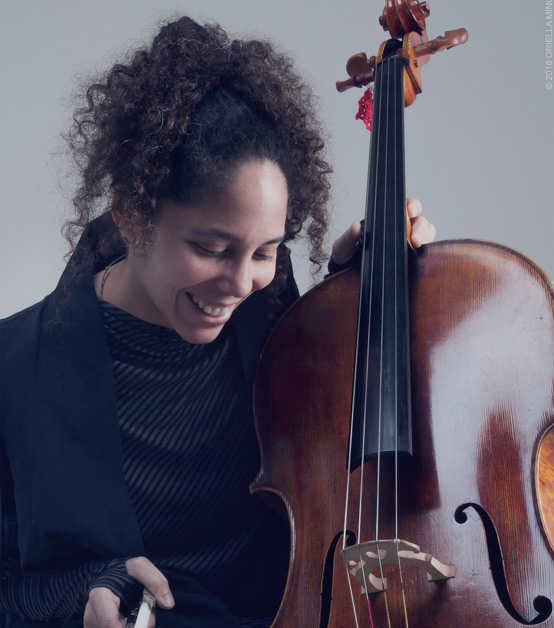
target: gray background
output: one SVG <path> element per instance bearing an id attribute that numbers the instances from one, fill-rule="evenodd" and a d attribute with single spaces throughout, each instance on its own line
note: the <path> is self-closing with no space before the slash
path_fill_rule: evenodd
<path id="1" fill-rule="evenodd" d="M 376 21 L 385 3 L 381 0 L 159 0 L 155 3 L 142 0 L 3 0 L 1 15 L 1 166 L 2 218 L 0 223 L 2 290 L 1 317 L 38 301 L 56 285 L 67 247 L 60 233 L 61 224 L 70 214 L 71 183 L 63 156 L 59 155 L 61 131 L 67 128 L 72 109 L 69 103 L 77 75 L 113 64 L 118 52 L 150 39 L 156 20 L 183 12 L 195 18 L 219 21 L 231 34 L 267 35 L 293 56 L 318 96 L 321 116 L 329 136 L 329 156 L 335 167 L 331 240 L 363 214 L 369 134 L 354 117 L 361 92 L 353 89 L 340 96 L 334 89 L 334 81 L 346 78 L 344 67 L 349 55 L 362 51 L 373 55 L 386 37 Z M 430 0 L 429 37 L 465 25 L 470 39 L 464 46 L 435 56 L 423 69 L 423 93 L 406 112 L 407 191 L 422 200 L 426 216 L 438 227 L 438 238 L 477 238 L 501 242 L 528 254 L 554 276 L 552 241 L 554 230 L 552 149 L 554 113 L 553 93 L 545 88 L 545 0 L 518 2 L 514 0 Z M 298 249 L 296 266 L 302 290 L 309 286 L 308 263 Z"/>

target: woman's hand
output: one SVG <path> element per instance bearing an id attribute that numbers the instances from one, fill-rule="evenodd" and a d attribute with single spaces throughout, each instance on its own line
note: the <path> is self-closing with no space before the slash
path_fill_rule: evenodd
<path id="1" fill-rule="evenodd" d="M 421 202 L 417 199 L 408 197 L 406 204 L 407 213 L 412 227 L 410 239 L 414 248 L 419 248 L 421 245 L 430 243 L 434 240 L 436 233 L 436 228 L 430 223 L 424 217 L 420 215 L 422 211 L 422 207 Z"/>
<path id="2" fill-rule="evenodd" d="M 419 200 L 414 198 L 407 198 L 406 206 L 408 215 L 412 224 L 411 239 L 412 245 L 416 248 L 433 241 L 436 234 L 436 230 L 434 226 L 421 216 L 422 206 Z M 361 232 L 361 226 L 359 222 L 354 222 L 347 231 L 334 242 L 332 249 L 332 258 L 339 266 L 347 263 L 356 251 L 358 239 Z"/>
<path id="3" fill-rule="evenodd" d="M 120 599 L 106 587 L 94 587 L 90 592 L 83 619 L 84 623 L 84 628 L 103 628 L 120 627 L 126 625 L 126 621 L 119 611 Z"/>
<path id="4" fill-rule="evenodd" d="M 120 599 L 106 587 L 95 587 L 90 592 L 84 615 L 84 628 L 109 628 L 126 626 L 127 621 L 120 612 Z M 166 578 L 146 557 L 139 557 L 126 560 L 126 567 L 128 574 L 134 578 L 155 595 L 157 605 L 168 610 L 174 606 L 174 601 Z M 148 626 L 151 628 L 155 627 L 155 615 L 152 613 Z"/>

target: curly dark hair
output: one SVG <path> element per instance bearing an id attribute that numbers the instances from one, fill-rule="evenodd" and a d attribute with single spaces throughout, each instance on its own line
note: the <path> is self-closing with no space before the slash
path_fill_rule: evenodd
<path id="1" fill-rule="evenodd" d="M 304 229 L 310 241 L 310 259 L 318 270 L 325 258 L 322 247 L 327 228 L 327 205 L 331 169 L 324 157 L 320 126 L 314 114 L 311 91 L 295 71 L 291 59 L 263 40 L 230 40 L 225 32 L 216 24 L 200 25 L 187 16 L 162 26 L 149 50 L 136 50 L 126 64 L 117 64 L 86 90 L 86 105 L 75 112 L 73 128 L 65 137 L 82 175 L 82 182 L 73 199 L 77 215 L 64 226 L 65 233 L 73 247 L 79 233 L 105 208 L 109 199 L 117 189 L 118 208 L 132 225 L 144 231 L 155 222 L 160 202 L 167 199 L 191 202 L 222 192 L 231 181 L 238 167 L 249 160 L 271 160 L 281 168 L 288 184 L 289 199 L 284 242 L 279 248 L 276 277 L 272 285 L 276 294 L 283 285 L 289 251 L 285 244 L 296 238 Z M 107 220 L 108 232 L 99 245 L 100 252 L 107 253 L 120 237 L 114 224 Z"/>

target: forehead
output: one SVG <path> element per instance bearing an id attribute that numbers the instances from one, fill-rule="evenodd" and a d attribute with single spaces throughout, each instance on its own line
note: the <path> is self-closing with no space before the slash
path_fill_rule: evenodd
<path id="1" fill-rule="evenodd" d="M 220 230 L 239 237 L 254 230 L 274 232 L 273 237 L 284 231 L 288 202 L 288 195 L 286 179 L 278 166 L 268 161 L 261 162 L 249 162 L 241 166 L 227 189 L 215 197 L 196 204 L 184 204 L 176 202 L 164 203 L 161 207 L 161 217 L 159 223 L 177 224 L 195 231 Z"/>

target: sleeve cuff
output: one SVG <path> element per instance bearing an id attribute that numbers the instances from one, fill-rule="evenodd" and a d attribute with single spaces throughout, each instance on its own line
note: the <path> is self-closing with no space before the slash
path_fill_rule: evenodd
<path id="1" fill-rule="evenodd" d="M 143 585 L 129 575 L 126 570 L 125 563 L 126 559 L 119 559 L 109 562 L 104 570 L 94 579 L 89 588 L 89 594 L 91 589 L 99 587 L 106 587 L 120 599 L 120 609 L 123 615 L 127 616 L 140 602 L 143 589 Z"/>

